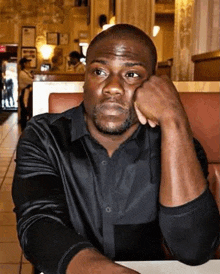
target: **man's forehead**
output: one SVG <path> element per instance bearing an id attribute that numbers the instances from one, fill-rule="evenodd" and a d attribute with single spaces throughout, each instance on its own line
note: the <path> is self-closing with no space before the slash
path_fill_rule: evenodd
<path id="1" fill-rule="evenodd" d="M 98 41 L 94 44 L 93 45 L 88 52 L 87 57 L 87 61 L 92 61 L 91 59 L 102 56 L 107 56 L 109 55 L 117 57 L 145 57 L 149 57 L 149 48 L 142 41 L 138 41 L 130 37 L 122 38 L 115 38 L 105 37 L 105 38 Z"/>
<path id="2" fill-rule="evenodd" d="M 122 35 L 117 34 L 115 35 L 109 35 L 102 38 L 98 40 L 94 43 L 92 47 L 97 47 L 102 46 L 100 45 L 107 43 L 105 44 L 112 43 L 117 44 L 126 43 L 135 44 L 133 45 L 141 44 L 146 46 L 146 41 L 143 39 L 142 38 L 138 39 L 134 37 L 130 34 L 129 33 L 125 33 Z"/>

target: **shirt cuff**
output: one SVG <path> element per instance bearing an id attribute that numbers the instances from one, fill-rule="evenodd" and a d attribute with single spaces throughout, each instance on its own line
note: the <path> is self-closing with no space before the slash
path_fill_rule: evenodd
<path id="1" fill-rule="evenodd" d="M 202 194 L 193 200 L 183 205 L 175 207 L 168 207 L 161 205 L 160 206 L 160 211 L 162 214 L 171 215 L 179 215 L 183 214 L 188 213 L 196 209 L 202 205 L 209 204 L 215 205 L 215 202 L 213 197 L 208 187 Z"/>
<path id="2" fill-rule="evenodd" d="M 67 269 L 68 265 L 75 255 L 80 251 L 86 248 L 94 248 L 93 245 L 88 242 L 82 242 L 75 245 L 70 248 L 69 249 L 64 255 L 61 259 L 58 265 L 58 269 L 57 273 L 61 274 L 65 274 Z"/>

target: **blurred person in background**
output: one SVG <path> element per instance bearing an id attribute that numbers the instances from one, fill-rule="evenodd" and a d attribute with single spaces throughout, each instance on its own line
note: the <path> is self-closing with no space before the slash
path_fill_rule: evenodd
<path id="1" fill-rule="evenodd" d="M 25 127 L 28 119 L 29 120 L 32 116 L 32 93 L 33 75 L 30 70 L 31 66 L 30 67 L 31 60 L 24 57 L 25 58 L 21 58 L 19 62 L 21 70 L 19 74 L 18 80 L 19 84 L 19 95 L 20 115 L 20 121 L 22 131 Z"/>
<path id="2" fill-rule="evenodd" d="M 62 60 L 61 60 L 60 56 L 54 55 L 51 60 L 52 62 L 52 66 L 50 70 L 52 72 L 59 72 L 60 70 L 60 65 L 62 64 Z"/>
<path id="3" fill-rule="evenodd" d="M 81 74 L 85 73 L 85 65 L 80 61 L 81 57 L 81 54 L 80 53 L 76 51 L 72 51 L 71 53 L 70 51 L 68 65 L 68 70 L 66 71 L 70 71 L 72 72 Z"/>

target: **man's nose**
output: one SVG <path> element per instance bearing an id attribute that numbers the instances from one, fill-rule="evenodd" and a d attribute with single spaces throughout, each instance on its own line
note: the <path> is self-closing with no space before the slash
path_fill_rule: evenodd
<path id="1" fill-rule="evenodd" d="M 103 93 L 107 95 L 122 95 L 124 93 L 124 89 L 122 81 L 119 76 L 109 76 L 103 89 Z"/>

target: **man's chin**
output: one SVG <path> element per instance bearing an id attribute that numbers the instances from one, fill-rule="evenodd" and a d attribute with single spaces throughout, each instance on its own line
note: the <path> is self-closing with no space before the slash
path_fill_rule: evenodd
<path id="1" fill-rule="evenodd" d="M 112 135 L 120 135 L 127 131 L 132 125 L 138 123 L 138 119 L 136 115 L 135 111 L 131 111 L 127 113 L 120 113 L 120 115 L 105 115 L 102 113 L 98 112 L 97 111 L 93 117 L 93 120 L 94 124 L 98 130 L 102 133 Z"/>
<path id="2" fill-rule="evenodd" d="M 101 133 L 111 135 L 120 135 L 127 131 L 131 126 L 133 124 L 129 121 L 126 121 L 122 123 L 117 125 L 114 123 L 100 123 L 96 121 L 95 124 L 96 127 Z"/>

